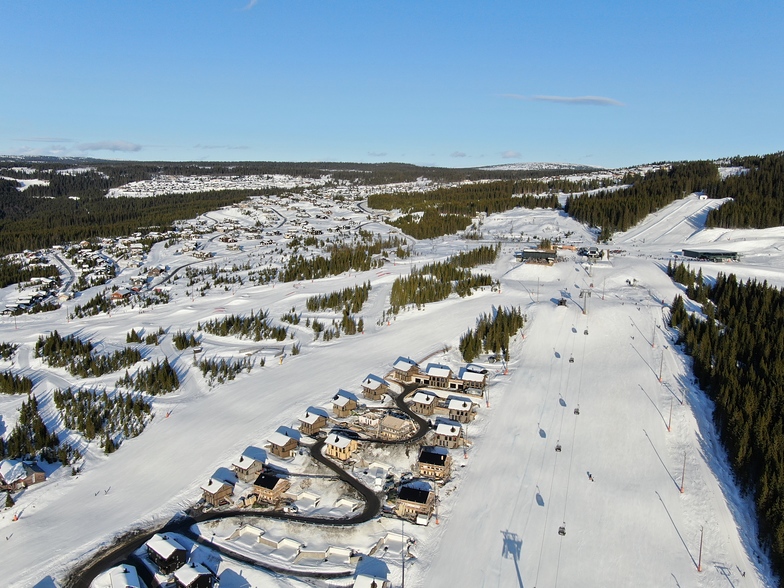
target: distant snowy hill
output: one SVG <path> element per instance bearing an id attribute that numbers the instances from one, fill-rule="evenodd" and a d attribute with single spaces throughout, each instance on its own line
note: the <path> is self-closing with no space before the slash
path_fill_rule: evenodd
<path id="1" fill-rule="evenodd" d="M 520 162 L 522 163 L 503 164 L 490 166 L 486 166 L 478 168 L 484 170 L 499 170 L 522 171 L 560 170 L 568 170 L 585 171 L 602 170 L 607 169 L 602 167 L 579 164 L 563 163 L 533 162 Z"/>

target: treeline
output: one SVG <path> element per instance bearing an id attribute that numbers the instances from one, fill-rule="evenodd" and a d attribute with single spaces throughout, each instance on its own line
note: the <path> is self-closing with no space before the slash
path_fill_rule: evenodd
<path id="1" fill-rule="evenodd" d="M 1 373 L 0 374 L 0 393 L 9 394 L 20 394 L 24 393 L 28 394 L 32 392 L 33 384 L 32 380 L 25 376 L 14 375 L 11 371 L 6 371 Z"/>
<path id="2" fill-rule="evenodd" d="M 599 241 L 608 241 L 613 233 L 627 230 L 652 213 L 690 193 L 700 190 L 709 190 L 718 184 L 720 180 L 717 165 L 707 161 L 695 161 L 674 164 L 668 169 L 663 168 L 649 173 L 643 177 L 638 175 L 627 175 L 622 183 L 632 185 L 625 190 L 603 191 L 593 195 L 569 196 L 564 210 L 576 220 L 601 229 Z"/>
<path id="3" fill-rule="evenodd" d="M 454 292 L 463 297 L 470 295 L 474 289 L 492 284 L 492 278 L 486 274 L 473 274 L 470 269 L 459 266 L 451 260 L 443 262 L 427 264 L 418 269 L 412 269 L 409 276 L 397 278 L 393 283 L 390 296 L 391 314 L 397 314 L 399 310 L 409 304 L 414 304 L 418 307 L 427 303 L 443 300 Z"/>
<path id="4" fill-rule="evenodd" d="M 126 235 L 156 227 L 161 231 L 170 229 L 174 221 L 196 217 L 200 214 L 242 201 L 254 195 L 259 195 L 259 190 L 229 190 L 182 194 L 175 194 L 138 198 L 127 197 L 109 198 L 102 195 L 73 199 L 67 196 L 48 198 L 39 198 L 32 195 L 29 188 L 24 192 L 0 196 L 0 253 L 20 251 L 24 249 L 36 250 L 59 244 L 94 238 Z"/>
<path id="5" fill-rule="evenodd" d="M 12 284 L 29 282 L 33 278 L 39 277 L 52 278 L 59 281 L 60 277 L 58 266 L 53 265 L 44 265 L 38 264 L 24 265 L 20 262 L 12 261 L 6 258 L 0 258 L 0 289 Z"/>
<path id="6" fill-rule="evenodd" d="M 123 394 L 119 392 L 111 396 L 106 391 L 100 392 L 93 390 L 73 390 L 69 388 L 64 391 L 56 388 L 53 393 L 53 401 L 60 414 L 66 428 L 82 433 L 88 441 L 101 436 L 101 445 L 106 453 L 112 453 L 119 447 L 124 439 L 136 437 L 140 434 L 151 419 L 151 404 L 139 395 Z"/>
<path id="7" fill-rule="evenodd" d="M 458 267 L 467 268 L 488 264 L 495 263 L 500 252 L 501 248 L 500 242 L 495 245 L 484 245 L 458 254 L 450 258 L 450 262 Z"/>
<path id="8" fill-rule="evenodd" d="M 22 402 L 17 423 L 7 436 L 5 442 L 0 436 L 0 458 L 33 460 L 37 457 L 51 463 L 57 461 L 66 464 L 80 457 L 79 453 L 66 444 L 61 444 L 57 434 L 49 431 L 40 416 L 38 402 L 36 396 L 32 396 L 26 401 Z"/>
<path id="9" fill-rule="evenodd" d="M 337 310 L 347 307 L 349 313 L 358 312 L 367 300 L 369 292 L 372 289 L 369 281 L 361 285 L 346 288 L 342 290 L 336 291 L 326 294 L 309 297 L 306 301 L 306 307 L 308 311 L 314 312 L 328 309 Z"/>
<path id="10" fill-rule="evenodd" d="M 525 182 L 502 181 L 470 184 L 454 187 L 446 187 L 424 192 L 406 192 L 369 195 L 368 203 L 370 207 L 388 210 L 399 209 L 405 214 L 389 223 L 399 228 L 407 234 L 418 239 L 432 238 L 461 231 L 471 224 L 473 217 L 482 212 L 489 214 L 509 210 L 517 207 L 532 208 L 555 208 L 559 207 L 557 195 L 553 194 L 539 197 L 523 193 Z"/>
<path id="11" fill-rule="evenodd" d="M 198 341 L 192 333 L 186 333 L 179 330 L 172 336 L 172 342 L 176 349 L 181 351 L 187 348 L 192 347 L 198 347 Z"/>
<path id="12" fill-rule="evenodd" d="M 117 162 L 85 158 L 43 158 L 37 157 L 21 161 L 17 158 L 4 160 L 0 157 L 0 163 L 17 168 L 21 165 L 35 170 L 32 175 L 8 168 L 2 169 L 2 175 L 22 179 L 28 178 L 49 179 L 52 172 L 74 167 L 90 167 L 107 176 L 112 187 L 132 181 L 147 179 L 159 174 L 200 176 L 205 175 L 224 175 L 229 176 L 279 174 L 316 178 L 329 174 L 335 182 L 355 182 L 369 185 L 415 181 L 423 177 L 444 182 L 454 182 L 468 180 L 539 178 L 549 176 L 581 173 L 588 169 L 564 169 L 530 170 L 426 167 L 402 163 L 292 162 L 263 161 L 257 162 L 131 162 Z"/>
<path id="13" fill-rule="evenodd" d="M 102 312 L 109 313 L 114 305 L 110 299 L 106 295 L 104 291 L 103 293 L 99 293 L 82 305 L 76 305 L 71 315 L 71 318 L 81 318 L 95 316 Z"/>
<path id="14" fill-rule="evenodd" d="M 732 161 L 733 165 L 747 168 L 747 172 L 728 177 L 708 190 L 708 194 L 713 198 L 732 198 L 733 200 L 709 212 L 706 222 L 707 227 L 738 228 L 766 228 L 784 225 L 784 151 L 766 156 L 737 158 Z"/>
<path id="15" fill-rule="evenodd" d="M 693 371 L 701 387 L 715 403 L 713 418 L 739 484 L 754 496 L 760 539 L 763 545 L 769 546 L 775 571 L 781 576 L 784 570 L 784 412 L 784 292 L 766 284 L 750 280 L 744 283 L 737 280 L 736 275 L 719 274 L 713 286 L 702 282 L 693 272 L 689 272 L 690 292 L 696 300 L 703 300 L 704 317 L 686 312 L 682 296 L 676 296 L 672 306 L 671 325 L 679 330 L 679 339 L 693 359 Z"/>
<path id="16" fill-rule="evenodd" d="M 146 368 L 141 368 L 131 377 L 127 370 L 124 376 L 116 382 L 116 386 L 122 386 L 135 391 L 142 392 L 154 396 L 171 392 L 178 388 L 180 383 L 179 378 L 176 372 L 171 366 L 167 358 L 164 358 L 163 362 L 159 361 Z"/>
<path id="17" fill-rule="evenodd" d="M 217 380 L 217 384 L 222 384 L 229 380 L 234 380 L 236 376 L 244 370 L 250 373 L 254 363 L 251 359 L 246 357 L 246 358 L 228 360 L 224 358 L 218 359 L 214 358 L 201 360 L 197 364 L 202 373 L 208 380 L 210 386 L 214 385 Z M 263 367 L 265 362 L 264 358 L 261 358 L 261 366 Z"/>
<path id="18" fill-rule="evenodd" d="M 502 353 L 504 360 L 509 361 L 509 340 L 525 323 L 525 317 L 518 308 L 498 308 L 494 315 L 483 314 L 478 318 L 476 327 L 472 330 L 468 330 L 460 339 L 459 346 L 463 359 L 467 362 L 471 362 L 483 352 Z"/>
<path id="19" fill-rule="evenodd" d="M 35 357 L 43 358 L 54 367 L 64 367 L 72 374 L 83 378 L 100 376 L 132 365 L 142 360 L 141 354 L 137 349 L 129 348 L 123 348 L 108 355 L 92 354 L 93 346 L 91 342 L 84 342 L 72 335 L 63 337 L 55 330 L 46 337 L 40 336 L 35 347 Z"/>
<path id="20" fill-rule="evenodd" d="M 20 345 L 14 343 L 0 342 L 0 358 L 7 360 L 11 358 L 16 351 Z"/>
<path id="21" fill-rule="evenodd" d="M 260 309 L 257 313 L 251 312 L 249 316 L 230 315 L 220 319 L 212 319 L 204 323 L 197 323 L 197 330 L 203 330 L 211 334 L 219 336 L 235 336 L 239 338 L 248 338 L 257 341 L 264 339 L 274 339 L 280 342 L 286 338 L 288 331 L 286 327 L 271 326 L 268 311 Z"/>
<path id="22" fill-rule="evenodd" d="M 328 256 L 316 256 L 312 258 L 306 258 L 301 255 L 292 255 L 280 273 L 280 279 L 284 282 L 317 279 L 333 275 L 337 275 L 350 270 L 355 271 L 365 271 L 383 266 L 383 260 L 376 257 L 387 245 L 383 240 L 376 240 L 370 243 L 362 243 L 354 245 L 332 244 L 327 249 Z"/>

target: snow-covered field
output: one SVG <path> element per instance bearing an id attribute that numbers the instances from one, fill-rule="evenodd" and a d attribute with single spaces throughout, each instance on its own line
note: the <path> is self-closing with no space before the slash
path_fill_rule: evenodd
<path id="1" fill-rule="evenodd" d="M 239 356 L 250 351 L 257 357 L 269 352 L 266 365 L 213 388 L 191 364 L 192 352 L 175 350 L 169 335 L 149 351 L 152 359 L 166 355 L 183 376 L 179 391 L 155 399 L 153 421 L 139 437 L 125 441 L 117 452 L 107 457 L 93 442 L 78 477 L 61 468 L 46 481 L 19 494 L 15 508 L 0 513 L 0 575 L 5 586 L 54 586 L 73 565 L 129 529 L 159 526 L 200 499 L 200 488 L 218 468 L 226 468 L 248 445 L 262 446 L 279 425 L 294 426 L 309 406 L 326 406 L 339 387 L 356 392 L 367 373 L 386 374 L 398 355 L 461 366 L 457 341 L 479 316 L 499 306 L 520 306 L 530 320 L 513 341 L 508 371 L 490 363 L 489 403 L 480 405 L 480 417 L 468 426 L 469 450 L 452 450 L 456 474 L 440 492 L 439 520 L 426 527 L 405 524 L 403 534 L 416 539 L 404 572 L 407 586 L 685 586 L 776 586 L 757 544 L 750 500 L 739 495 L 712 427 L 709 401 L 693 386 L 688 362 L 666 328 L 666 306 L 679 291 L 661 268 L 685 246 L 740 250 L 743 261 L 731 264 L 690 263 L 710 276 L 722 270 L 784 286 L 784 229 L 731 231 L 703 229 L 705 213 L 718 202 L 690 197 L 669 206 L 613 241 L 609 248 L 625 252 L 590 267 L 574 256 L 552 267 L 518 264 L 513 255 L 529 238 L 560 238 L 576 246 L 593 244 L 593 234 L 567 216 L 547 210 L 515 210 L 483 220 L 483 239 L 504 242 L 496 265 L 480 268 L 501 280 L 501 292 L 484 291 L 402 312 L 388 324 L 380 320 L 395 276 L 407 274 L 411 265 L 440 259 L 472 245 L 453 236 L 413 244 L 414 256 L 379 269 L 313 281 L 210 289 L 202 296 L 189 296 L 184 282 L 172 284 L 172 303 L 141 310 L 124 307 L 110 314 L 68 322 L 65 310 L 0 320 L 0 339 L 21 344 L 14 363 L 0 364 L 33 378 L 44 413 L 54 423 L 51 389 L 75 383 L 67 371 L 51 368 L 32 356 L 36 338 L 55 328 L 111 347 L 124 345 L 129 329 L 193 330 L 197 322 L 228 313 L 243 314 L 265 307 L 275 320 L 293 307 L 303 311 L 306 297 L 370 281 L 372 290 L 363 310 L 365 333 L 317 343 L 305 326 L 292 327 L 303 352 L 280 359 L 261 344 L 205 335 L 204 355 Z M 221 562 L 221 586 L 298 586 L 302 583 Z M 389 530 L 389 519 L 340 532 L 330 530 L 328 542 L 364 549 Z M 364 559 L 359 569 L 388 576 L 395 586 L 401 583 L 400 547 Z M 0 397 L 0 433 L 9 432 L 23 397 Z M 183 258 L 159 242 L 148 255 L 149 264 L 183 265 Z M 223 251 L 210 241 L 217 255 L 207 263 L 236 263 L 261 253 Z M 236 210 L 206 215 L 211 225 L 244 215 Z M 327 543 L 322 529 L 313 529 L 313 544 Z M 386 225 L 371 222 L 364 228 L 388 234 Z M 308 541 L 307 527 L 297 527 L 297 539 Z M 700 572 L 698 568 L 701 528 L 704 532 Z M 97 382 L 111 387 L 116 374 Z M 284 213 L 282 231 L 294 216 Z M 565 307 L 553 303 L 563 296 L 569 301 Z M 374 460 L 401 458 L 381 453 Z M 115 278 L 127 282 L 130 269 Z M 16 295 L 10 287 L 1 296 Z"/>

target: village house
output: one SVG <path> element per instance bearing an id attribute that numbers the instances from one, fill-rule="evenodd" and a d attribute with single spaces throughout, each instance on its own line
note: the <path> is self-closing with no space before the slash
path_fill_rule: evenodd
<path id="1" fill-rule="evenodd" d="M 434 414 L 437 398 L 435 394 L 419 391 L 414 394 L 411 400 L 410 408 L 414 412 L 425 416 L 429 416 Z"/>
<path id="2" fill-rule="evenodd" d="M 138 572 L 134 566 L 127 564 L 123 564 L 108 570 L 109 583 L 112 588 L 118 587 L 125 588 L 141 588 L 142 584 L 138 576 Z"/>
<path id="3" fill-rule="evenodd" d="M 232 469 L 240 480 L 244 482 L 251 482 L 263 469 L 265 461 L 264 451 L 254 447 L 248 447 L 239 458 L 232 462 Z"/>
<path id="4" fill-rule="evenodd" d="M 447 450 L 441 447 L 431 447 L 423 446 L 421 450 L 416 464 L 420 475 L 423 477 L 438 479 L 444 479 L 448 478 L 451 472 L 452 459 Z"/>
<path id="5" fill-rule="evenodd" d="M 28 462 L 4 460 L 0 462 L 0 490 L 12 491 L 17 491 L 35 484 L 45 481 L 46 477 L 44 471 L 34 462 Z"/>
<path id="6" fill-rule="evenodd" d="M 362 392 L 364 397 L 370 400 L 378 401 L 382 399 L 383 395 L 389 393 L 389 383 L 384 379 L 369 373 L 362 383 Z"/>
<path id="7" fill-rule="evenodd" d="M 441 422 L 437 424 L 435 431 L 435 443 L 437 446 L 449 448 L 456 448 L 463 444 L 463 438 L 462 427 L 457 423 L 450 424 L 450 423 Z"/>
<path id="8" fill-rule="evenodd" d="M 201 564 L 192 562 L 183 566 L 174 572 L 175 583 L 178 588 L 211 588 L 214 584 L 214 578 L 211 572 Z"/>
<path id="9" fill-rule="evenodd" d="M 460 389 L 466 392 L 481 395 L 486 385 L 486 370 L 469 365 L 460 369 L 458 373 L 456 389 Z"/>
<path id="10" fill-rule="evenodd" d="M 279 431 L 276 431 L 269 436 L 268 441 L 270 444 L 270 451 L 275 455 L 282 458 L 288 458 L 292 456 L 296 450 L 298 444 L 297 440 Z"/>
<path id="11" fill-rule="evenodd" d="M 449 419 L 462 423 L 469 423 L 474 419 L 476 415 L 474 403 L 468 398 L 450 397 L 447 404 L 447 407 Z"/>
<path id="12" fill-rule="evenodd" d="M 148 557 L 158 568 L 160 573 L 164 575 L 168 575 L 184 565 L 187 560 L 187 550 L 175 540 L 163 534 L 156 534 L 145 544 Z"/>
<path id="13" fill-rule="evenodd" d="M 444 365 L 431 363 L 427 365 L 424 371 L 420 374 L 414 376 L 414 382 L 420 384 L 436 388 L 445 389 L 449 389 L 449 382 L 452 377 L 452 372 L 450 368 Z"/>
<path id="14" fill-rule="evenodd" d="M 395 380 L 405 383 L 409 383 L 413 381 L 414 375 L 419 373 L 419 367 L 417 363 L 409 358 L 405 358 L 401 356 L 397 359 L 393 365 L 393 370 L 392 374 Z"/>
<path id="15" fill-rule="evenodd" d="M 430 517 L 434 510 L 435 502 L 435 496 L 430 485 L 421 482 L 414 486 L 401 486 L 399 489 L 396 508 L 396 514 L 401 517 L 410 518 L 418 518 L 419 516 Z"/>
<path id="16" fill-rule="evenodd" d="M 380 427 L 380 434 L 382 439 L 393 441 L 405 438 L 413 428 L 411 421 L 399 418 L 392 415 L 387 415 L 381 420 Z"/>
<path id="17" fill-rule="evenodd" d="M 327 423 L 327 414 L 322 414 L 321 409 L 316 409 L 310 408 L 303 417 L 299 418 L 300 423 L 299 430 L 302 434 L 312 436 L 316 435 Z"/>
<path id="18" fill-rule="evenodd" d="M 206 485 L 201 486 L 205 503 L 214 506 L 220 506 L 221 504 L 229 502 L 229 497 L 233 495 L 233 484 L 215 478 L 211 478 Z"/>
<path id="19" fill-rule="evenodd" d="M 253 491 L 260 501 L 275 505 L 281 500 L 282 496 L 291 486 L 290 482 L 271 473 L 262 473 L 255 480 L 253 486 Z"/>
<path id="20" fill-rule="evenodd" d="M 332 409 L 335 415 L 340 418 L 345 418 L 350 416 L 352 410 L 356 409 L 358 405 L 357 399 L 355 395 L 349 392 L 340 389 L 339 392 L 332 398 Z"/>
<path id="21" fill-rule="evenodd" d="M 111 293 L 111 299 L 116 301 L 119 300 L 123 300 L 129 298 L 133 293 L 133 291 L 127 288 L 121 288 Z"/>
<path id="22" fill-rule="evenodd" d="M 326 450 L 326 454 L 330 457 L 343 461 L 349 460 L 353 452 L 357 450 L 358 446 L 358 442 L 354 439 L 344 436 L 330 433 L 325 443 Z"/>

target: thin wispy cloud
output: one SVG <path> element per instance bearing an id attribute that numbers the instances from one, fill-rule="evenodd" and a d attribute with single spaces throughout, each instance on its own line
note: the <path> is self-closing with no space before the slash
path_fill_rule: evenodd
<path id="1" fill-rule="evenodd" d="M 251 9 L 258 3 L 258 0 L 249 0 L 246 5 L 242 8 L 243 12 Z"/>
<path id="2" fill-rule="evenodd" d="M 502 151 L 501 157 L 505 159 L 517 159 L 521 158 L 521 153 L 517 151 L 512 150 L 508 150 L 503 152 Z"/>
<path id="3" fill-rule="evenodd" d="M 463 158 L 467 156 L 467 154 L 463 152 L 459 151 L 455 151 L 450 154 L 450 157 L 457 158 Z"/>
<path id="4" fill-rule="evenodd" d="M 369 151 L 368 154 L 369 156 L 374 157 L 385 157 L 387 154 L 387 152 L 377 152 Z"/>
<path id="5" fill-rule="evenodd" d="M 571 105 L 608 106 L 618 106 L 622 107 L 626 104 L 612 98 L 599 96 L 577 96 L 573 97 L 565 96 L 539 95 L 528 96 L 517 94 L 501 94 L 502 97 L 518 100 L 544 102 L 550 102 Z"/>
<path id="6" fill-rule="evenodd" d="M 56 137 L 30 137 L 26 138 L 17 139 L 20 141 L 29 142 L 39 142 L 62 143 L 73 142 L 72 139 Z"/>
<path id="7" fill-rule="evenodd" d="M 77 149 L 81 151 L 104 151 L 127 152 L 137 152 L 141 150 L 142 146 L 137 144 L 125 141 L 102 141 L 78 144 Z"/>
<path id="8" fill-rule="evenodd" d="M 223 145 L 201 144 L 197 144 L 193 146 L 196 149 L 201 149 L 212 150 L 216 149 L 235 150 L 246 150 L 251 148 L 246 145 Z"/>

